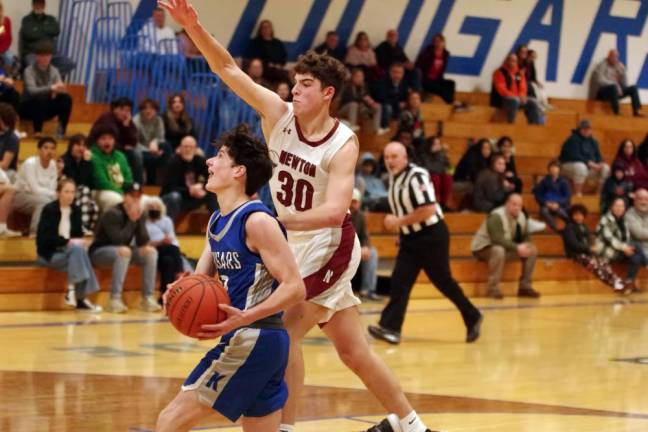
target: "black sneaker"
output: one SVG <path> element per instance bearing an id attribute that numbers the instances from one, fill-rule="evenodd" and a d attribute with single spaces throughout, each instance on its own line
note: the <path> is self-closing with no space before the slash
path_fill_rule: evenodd
<path id="1" fill-rule="evenodd" d="M 86 299 L 80 299 L 82 300 L 77 300 L 76 310 L 83 311 L 93 313 L 99 313 L 103 311 L 103 309 L 101 306 L 93 304 L 90 300 Z"/>
<path id="2" fill-rule="evenodd" d="M 539 292 L 531 288 L 525 288 L 523 289 L 519 289 L 518 292 L 518 297 L 537 298 L 538 298 L 542 295 Z"/>
<path id="3" fill-rule="evenodd" d="M 380 326 L 369 325 L 368 328 L 370 335 L 377 339 L 383 340 L 391 344 L 400 344 L 400 333 L 396 332 L 383 328 Z"/>
<path id="4" fill-rule="evenodd" d="M 395 432 L 388 420 L 389 419 L 385 418 L 379 423 L 373 426 L 366 431 L 367 432 Z"/>
<path id="5" fill-rule="evenodd" d="M 479 338 L 480 334 L 480 328 L 483 321 L 483 315 L 480 313 L 478 319 L 471 325 L 467 327 L 466 343 L 470 343 L 475 342 Z"/>

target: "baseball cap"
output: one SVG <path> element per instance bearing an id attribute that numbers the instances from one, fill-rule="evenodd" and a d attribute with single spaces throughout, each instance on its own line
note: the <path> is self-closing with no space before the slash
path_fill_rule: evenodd
<path id="1" fill-rule="evenodd" d="M 127 194 L 138 197 L 142 195 L 141 185 L 140 184 L 135 182 L 136 183 L 126 184 L 123 189 L 124 190 L 124 194 Z"/>
<path id="2" fill-rule="evenodd" d="M 590 121 L 586 119 L 584 119 L 579 122 L 579 129 L 591 129 L 592 126 Z"/>

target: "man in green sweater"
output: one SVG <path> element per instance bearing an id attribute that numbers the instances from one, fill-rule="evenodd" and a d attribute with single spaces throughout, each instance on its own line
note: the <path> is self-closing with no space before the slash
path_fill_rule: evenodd
<path id="1" fill-rule="evenodd" d="M 530 241 L 528 226 L 528 219 L 522 210 L 523 202 L 521 195 L 514 193 L 507 198 L 505 205 L 492 210 L 488 217 L 482 224 L 471 243 L 471 250 L 478 259 L 487 262 L 489 271 L 487 293 L 489 297 L 499 299 L 503 298 L 499 285 L 506 260 L 520 259 L 522 263 L 522 273 L 519 283 L 518 296 L 536 298 L 541 295 L 532 288 L 532 276 L 537 256 L 537 249 Z"/>
<path id="2" fill-rule="evenodd" d="M 128 185 L 132 185 L 133 181 L 132 174 L 125 155 L 120 151 L 115 149 L 115 142 L 117 133 L 111 126 L 101 126 L 96 135 L 96 142 L 92 144 L 91 150 L 92 154 L 91 162 L 93 167 L 93 181 L 95 189 L 95 199 L 102 211 L 121 203 L 123 199 L 124 188 Z"/>

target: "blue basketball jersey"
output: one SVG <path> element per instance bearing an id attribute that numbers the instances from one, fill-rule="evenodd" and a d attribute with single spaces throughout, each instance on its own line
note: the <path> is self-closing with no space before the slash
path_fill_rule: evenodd
<path id="1" fill-rule="evenodd" d="M 207 231 L 207 238 L 209 242 L 214 262 L 220 277 L 228 292 L 232 305 L 241 310 L 249 309 L 267 299 L 277 287 L 278 283 L 266 268 L 259 255 L 250 251 L 246 244 L 245 224 L 249 215 L 255 212 L 263 212 L 274 217 L 269 209 L 261 201 L 248 201 L 227 215 L 221 215 L 220 211 L 216 211 L 210 219 Z M 286 236 L 284 228 L 280 225 L 282 230 Z M 281 316 L 280 312 L 275 316 Z"/>

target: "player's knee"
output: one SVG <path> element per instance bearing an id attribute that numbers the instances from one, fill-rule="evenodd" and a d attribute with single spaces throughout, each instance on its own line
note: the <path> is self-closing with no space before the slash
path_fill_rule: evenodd
<path id="1" fill-rule="evenodd" d="M 119 246 L 117 249 L 117 254 L 122 258 L 130 260 L 131 256 L 132 256 L 132 252 L 130 248 L 126 246 Z"/>
<path id="2" fill-rule="evenodd" d="M 141 250 L 141 255 L 147 258 L 156 259 L 157 259 L 157 250 L 152 246 L 147 246 L 149 245 L 141 247 L 140 252 Z"/>
<path id="3" fill-rule="evenodd" d="M 183 422 L 181 411 L 177 408 L 173 402 L 164 408 L 160 413 L 157 420 L 156 427 L 156 432 L 169 432 L 182 430 Z"/>
<path id="4" fill-rule="evenodd" d="M 363 367 L 368 356 L 368 352 L 361 350 L 360 347 L 351 344 L 341 347 L 337 347 L 338 355 L 341 360 L 349 369 L 355 373 L 359 372 Z"/>

